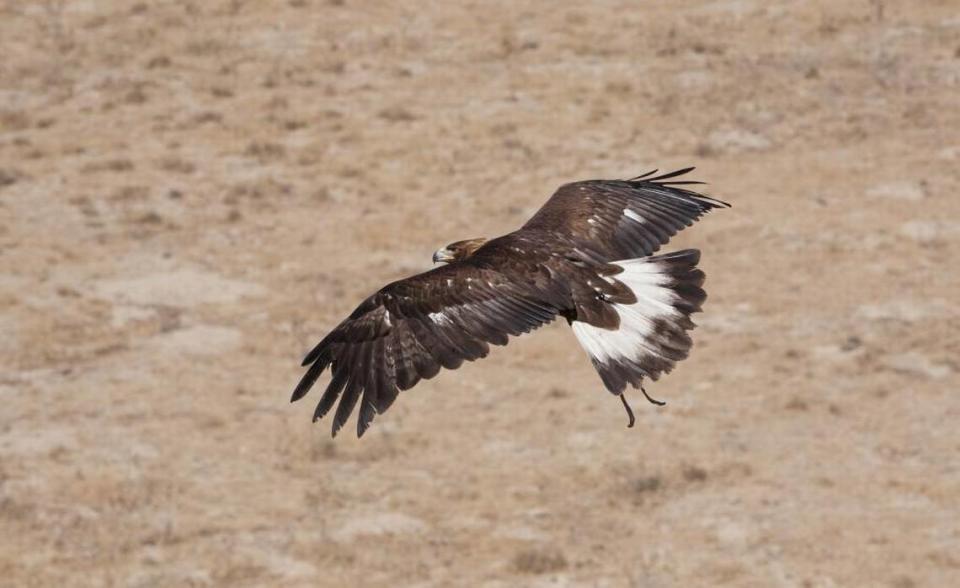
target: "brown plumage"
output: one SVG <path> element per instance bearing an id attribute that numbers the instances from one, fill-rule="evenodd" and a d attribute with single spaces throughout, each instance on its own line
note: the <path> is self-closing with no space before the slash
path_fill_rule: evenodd
<path id="1" fill-rule="evenodd" d="M 460 240 L 435 253 L 434 259 L 448 264 L 388 285 L 364 301 L 307 355 L 302 365 L 310 366 L 292 395 L 292 402 L 303 397 L 326 369 L 331 367 L 332 377 L 315 410 L 314 421 L 323 417 L 339 401 L 331 429 L 336 436 L 359 402 L 358 437 L 364 433 L 376 414 L 386 412 L 401 391 L 436 375 L 441 368 L 453 369 L 487 355 L 490 345 L 506 345 L 508 337 L 528 332 L 561 316 L 566 319 L 589 354 L 606 387 L 621 398 L 627 383 L 641 388 L 644 376 L 654 380 L 686 356 L 692 343 L 687 331 L 694 327 L 689 315 L 700 310 L 705 294 L 701 287 L 704 275 L 696 266 L 700 252 L 691 250 L 650 257 L 678 231 L 692 224 L 710 209 L 729 205 L 680 186 L 700 182 L 672 181 L 690 168 L 655 177 L 650 173 L 631 180 L 590 180 L 563 185 L 521 229 L 497 238 Z"/>

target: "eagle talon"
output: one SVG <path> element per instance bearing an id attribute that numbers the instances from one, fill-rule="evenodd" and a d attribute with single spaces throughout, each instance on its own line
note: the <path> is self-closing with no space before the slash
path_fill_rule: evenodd
<path id="1" fill-rule="evenodd" d="M 635 417 L 633 412 L 630 406 L 627 401 L 624 393 L 621 393 L 619 396 L 627 413 L 629 420 L 627 428 L 632 428 L 635 423 Z"/>
<path id="2" fill-rule="evenodd" d="M 666 402 L 657 400 L 648 395 L 641 382 L 639 386 L 646 399 L 651 403 L 658 406 L 662 406 L 666 405 Z"/>

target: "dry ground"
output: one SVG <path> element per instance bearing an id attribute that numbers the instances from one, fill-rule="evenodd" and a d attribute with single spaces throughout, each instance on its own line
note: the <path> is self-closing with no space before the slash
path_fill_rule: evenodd
<path id="1" fill-rule="evenodd" d="M 0 8 L 0 584 L 14 586 L 540 586 L 943 586 L 960 584 L 960 400 L 957 395 L 960 349 L 960 12 L 957 1 L 761 1 L 428 3 L 409 1 L 142 2 L 5 0 Z M 649 390 L 669 403 L 660 410 L 634 399 L 639 424 L 632 431 L 565 325 L 556 324 L 404 394 L 362 441 L 346 434 L 331 442 L 328 422 L 311 425 L 312 402 L 287 404 L 303 352 L 366 295 L 386 282 L 426 268 L 434 248 L 457 239 L 515 229 L 562 181 L 619 176 L 692 164 L 713 195 L 734 203 L 680 235 L 668 248 L 701 247 L 709 294 L 692 357 Z"/>

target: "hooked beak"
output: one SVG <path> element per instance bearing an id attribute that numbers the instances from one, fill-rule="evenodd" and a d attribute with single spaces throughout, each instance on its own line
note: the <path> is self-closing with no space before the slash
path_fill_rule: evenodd
<path id="1" fill-rule="evenodd" d="M 435 251 L 432 258 L 433 263 L 442 262 L 450 262 L 454 260 L 453 256 L 449 250 L 445 248 Z"/>

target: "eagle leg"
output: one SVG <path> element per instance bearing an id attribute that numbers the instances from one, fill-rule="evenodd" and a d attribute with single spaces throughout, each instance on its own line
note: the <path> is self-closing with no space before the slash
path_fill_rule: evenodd
<path id="1" fill-rule="evenodd" d="M 660 401 L 655 399 L 648 395 L 648 394 L 644 388 L 642 382 L 641 382 L 639 386 L 643 394 L 648 401 L 653 404 L 658 406 L 662 406 L 666 404 L 664 401 Z"/>
<path id="2" fill-rule="evenodd" d="M 628 428 L 632 428 L 635 423 L 635 419 L 634 414 L 630 406 L 627 401 L 624 393 L 621 393 L 619 396 L 627 413 L 629 420 L 628 424 Z"/>

